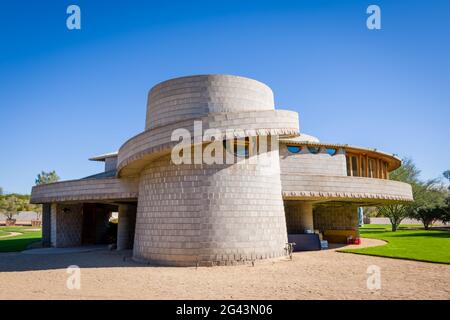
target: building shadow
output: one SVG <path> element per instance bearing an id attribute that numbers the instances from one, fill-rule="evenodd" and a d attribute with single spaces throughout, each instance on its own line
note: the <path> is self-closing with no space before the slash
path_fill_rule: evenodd
<path id="1" fill-rule="evenodd" d="M 81 268 L 105 268 L 128 267 L 142 267 L 147 265 L 137 263 L 131 260 L 132 250 L 128 250 L 120 251 L 103 249 L 89 252 L 52 254 L 33 254 L 17 252 L 0 253 L 0 272 L 20 272 L 29 271 L 50 270 L 65 269 L 71 266 L 77 266 Z"/>

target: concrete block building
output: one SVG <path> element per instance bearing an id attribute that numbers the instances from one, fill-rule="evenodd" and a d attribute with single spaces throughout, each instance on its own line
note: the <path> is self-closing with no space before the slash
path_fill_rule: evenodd
<path id="1" fill-rule="evenodd" d="M 222 265 L 284 256 L 289 235 L 316 232 L 331 240 L 335 234 L 346 236 L 357 233 L 358 222 L 357 207 L 412 201 L 411 185 L 389 180 L 389 172 L 401 166 L 401 161 L 393 155 L 376 150 L 340 144 L 322 143 L 316 138 L 300 132 L 297 112 L 275 109 L 273 91 L 263 83 L 248 78 L 226 75 L 199 75 L 172 79 L 158 84 L 149 91 L 145 127 L 143 132 L 125 142 L 118 151 L 91 158 L 106 163 L 104 172 L 78 180 L 64 181 L 32 187 L 32 203 L 43 203 L 43 242 L 45 246 L 63 247 L 107 243 L 106 233 L 111 212 L 118 212 L 117 250 L 133 249 L 133 259 L 160 265 L 186 266 L 199 265 Z M 214 145 L 223 145 L 224 154 L 213 153 L 216 160 L 231 155 L 233 162 L 195 161 L 198 150 L 204 155 Z M 174 152 L 181 142 L 173 136 L 180 129 L 194 137 L 182 143 L 182 152 Z M 180 163 L 174 160 L 175 153 L 194 160 Z M 215 133 L 214 138 L 204 139 L 212 129 Z"/>

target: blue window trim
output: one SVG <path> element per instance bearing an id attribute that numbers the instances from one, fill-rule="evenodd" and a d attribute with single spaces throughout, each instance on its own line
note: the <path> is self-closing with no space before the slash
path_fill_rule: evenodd
<path id="1" fill-rule="evenodd" d="M 319 153 L 320 148 L 318 147 L 310 147 L 309 145 L 308 149 L 310 153 L 315 154 Z"/>
<path id="2" fill-rule="evenodd" d="M 327 153 L 332 156 L 333 156 L 337 153 L 337 149 L 331 148 L 327 148 Z"/>
<path id="3" fill-rule="evenodd" d="M 231 152 L 236 156 L 242 158 L 249 158 L 249 138 L 247 137 L 245 138 L 246 144 L 244 147 L 238 147 L 237 140 L 236 138 L 233 139 L 232 148 L 233 151 Z M 223 140 L 223 144 L 224 150 L 227 150 L 227 140 Z"/>
<path id="4" fill-rule="evenodd" d="M 290 153 L 299 153 L 301 151 L 301 147 L 300 146 L 288 145 L 287 148 Z"/>

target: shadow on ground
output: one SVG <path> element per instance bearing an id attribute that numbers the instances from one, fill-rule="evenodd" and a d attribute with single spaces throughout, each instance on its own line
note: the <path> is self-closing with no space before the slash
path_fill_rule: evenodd
<path id="1" fill-rule="evenodd" d="M 76 265 L 82 268 L 99 268 L 130 267 L 141 267 L 144 265 L 136 263 L 131 260 L 132 250 L 121 251 L 117 251 L 101 250 L 101 251 L 61 254 L 26 254 L 18 252 L 0 253 L 0 272 L 13 272 L 32 271 L 45 270 L 64 269 L 72 265 Z"/>

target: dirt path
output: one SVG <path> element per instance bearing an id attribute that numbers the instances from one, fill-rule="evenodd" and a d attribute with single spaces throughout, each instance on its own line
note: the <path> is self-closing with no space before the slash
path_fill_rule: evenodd
<path id="1" fill-rule="evenodd" d="M 328 250 L 294 253 L 292 261 L 284 260 L 273 262 L 257 262 L 254 267 L 245 265 L 231 267 L 193 268 L 156 267 L 140 265 L 124 258 L 124 254 L 112 251 L 102 251 L 74 254 L 48 255 L 29 255 L 18 253 L 0 254 L 0 299 L 207 299 L 450 299 L 450 265 L 437 264 L 335 252 L 336 248 Z M 69 265 L 77 265 L 81 267 L 81 290 L 68 290 L 65 284 L 69 275 L 66 271 Z M 379 266 L 381 273 L 381 290 L 371 290 L 367 288 L 368 266 Z M 379 240 L 365 239 L 362 246 L 380 245 Z"/>

